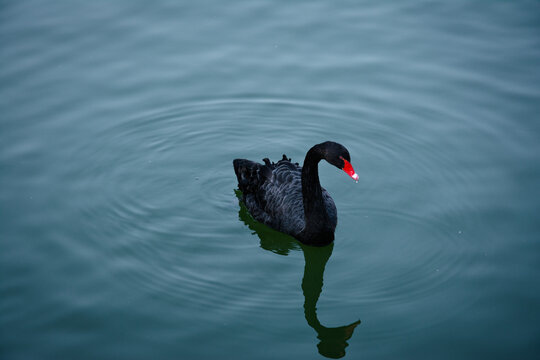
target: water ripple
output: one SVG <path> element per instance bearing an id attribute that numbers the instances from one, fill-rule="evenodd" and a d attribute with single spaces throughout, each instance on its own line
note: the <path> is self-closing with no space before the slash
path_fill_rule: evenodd
<path id="1" fill-rule="evenodd" d="M 296 310 L 300 299 L 287 293 L 299 286 L 298 278 L 288 276 L 278 283 L 267 279 L 277 262 L 272 257 L 260 259 L 254 265 L 247 259 L 246 267 L 254 266 L 258 271 L 240 276 L 229 262 L 250 257 L 258 248 L 258 242 L 238 219 L 238 203 L 231 190 L 236 186 L 230 160 L 239 156 L 279 158 L 282 152 L 301 162 L 308 145 L 330 138 L 347 144 L 361 176 L 360 185 L 350 184 L 340 176 L 328 175 L 332 170 L 322 167 L 323 182 L 336 199 L 340 216 L 336 242 L 340 249 L 329 262 L 339 264 L 339 279 L 332 279 L 322 302 L 339 303 L 343 290 L 332 292 L 333 288 L 348 290 L 356 305 L 376 303 L 383 307 L 408 306 L 438 295 L 469 259 L 461 249 L 458 231 L 446 222 L 444 216 L 453 215 L 461 222 L 464 202 L 448 201 L 442 214 L 425 217 L 427 202 L 420 199 L 405 206 L 403 192 L 420 180 L 428 186 L 441 182 L 440 164 L 451 160 L 434 140 L 422 138 L 404 128 L 400 132 L 401 123 L 379 114 L 364 112 L 361 106 L 352 107 L 300 100 L 244 97 L 228 99 L 203 99 L 121 120 L 93 134 L 95 142 L 81 144 L 77 151 L 93 161 L 70 175 L 77 179 L 79 195 L 86 198 L 75 202 L 94 233 L 95 241 L 106 242 L 111 276 L 116 276 L 123 283 L 175 303 L 188 302 L 200 309 L 210 306 L 232 312 L 256 312 L 263 308 L 270 312 L 287 312 Z M 459 190 L 469 175 L 463 172 L 447 174 L 447 188 Z M 301 272 L 301 261 L 279 262 L 279 268 L 289 266 Z M 348 233 L 358 233 L 358 239 L 340 237 L 342 227 Z M 381 192 L 395 204 L 377 202 Z M 359 130 L 344 133 L 334 126 L 334 121 L 344 128 Z M 404 181 L 394 174 L 405 171 L 411 175 Z M 215 294 L 220 294 L 220 304 L 215 303 Z M 360 253 L 367 254 L 358 260 L 354 254 Z M 367 229 L 371 238 L 361 238 Z M 265 283 L 264 287 L 253 288 L 256 283 Z M 288 126 L 294 119 L 296 126 L 292 129 Z M 392 238 L 398 232 L 401 238 Z"/>

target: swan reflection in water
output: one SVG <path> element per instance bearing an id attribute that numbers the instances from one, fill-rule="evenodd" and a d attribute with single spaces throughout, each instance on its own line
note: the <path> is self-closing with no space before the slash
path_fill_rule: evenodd
<path id="1" fill-rule="evenodd" d="M 345 356 L 345 349 L 348 345 L 347 340 L 351 338 L 356 327 L 360 324 L 360 320 L 344 326 L 331 328 L 323 326 L 317 317 L 316 306 L 323 287 L 323 277 L 326 264 L 332 253 L 334 243 L 323 247 L 313 247 L 304 245 L 289 236 L 276 231 L 259 222 L 255 221 L 250 215 L 243 203 L 239 200 L 240 209 L 239 212 L 239 218 L 252 230 L 260 237 L 260 244 L 263 249 L 282 255 L 287 255 L 292 249 L 301 249 L 304 255 L 305 263 L 303 280 L 302 281 L 302 289 L 304 297 L 304 310 L 305 318 L 309 326 L 313 328 L 317 333 L 317 337 L 320 341 L 317 346 L 319 353 L 324 356 L 330 358 L 340 358 Z M 241 199 L 241 194 L 238 190 L 236 193 Z"/>

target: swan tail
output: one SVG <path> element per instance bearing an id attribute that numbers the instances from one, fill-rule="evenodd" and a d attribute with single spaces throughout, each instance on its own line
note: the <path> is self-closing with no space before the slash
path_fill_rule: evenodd
<path id="1" fill-rule="evenodd" d="M 243 192 L 244 195 L 256 193 L 268 178 L 272 177 L 272 170 L 274 166 L 270 162 L 268 158 L 263 159 L 264 165 L 245 159 L 235 159 L 233 162 L 234 170 L 237 177 L 239 189 Z"/>

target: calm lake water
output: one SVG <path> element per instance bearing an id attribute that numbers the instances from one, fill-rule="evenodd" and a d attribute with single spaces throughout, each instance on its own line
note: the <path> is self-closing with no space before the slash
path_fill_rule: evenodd
<path id="1" fill-rule="evenodd" d="M 539 359 L 540 355 L 540 7 L 539 1 L 433 1 L 383 2 L 285 1 L 125 1 L 103 2 L 63 1 L 3 1 L 0 7 L 0 355 L 1 359 L 298 359 L 331 358 L 372 359 Z M 358 184 L 326 162 L 320 166 L 321 181 L 337 204 L 339 221 L 333 246 L 309 248 L 252 220 L 238 199 L 232 161 L 236 157 L 277 160 L 284 153 L 301 163 L 308 148 L 329 139 L 347 146 L 360 179 Z"/>

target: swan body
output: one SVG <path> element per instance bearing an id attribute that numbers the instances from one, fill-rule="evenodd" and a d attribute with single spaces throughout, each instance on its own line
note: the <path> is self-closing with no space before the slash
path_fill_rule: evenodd
<path id="1" fill-rule="evenodd" d="M 244 203 L 254 219 L 271 227 L 294 237 L 304 244 L 323 246 L 331 243 L 334 239 L 334 233 L 337 223 L 337 210 L 334 202 L 326 190 L 321 187 L 318 174 L 318 162 L 323 159 L 348 173 L 354 180 L 358 180 L 358 176 L 350 164 L 350 156 L 348 150 L 343 146 L 337 143 L 328 141 L 312 147 L 307 153 L 302 167 L 297 163 L 293 163 L 284 154 L 282 159 L 275 164 L 265 157 L 263 164 L 244 159 L 234 159 L 233 164 Z"/>

